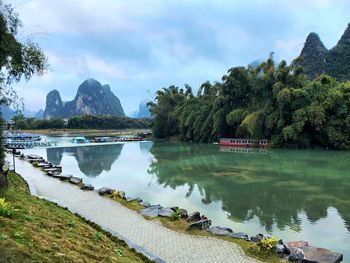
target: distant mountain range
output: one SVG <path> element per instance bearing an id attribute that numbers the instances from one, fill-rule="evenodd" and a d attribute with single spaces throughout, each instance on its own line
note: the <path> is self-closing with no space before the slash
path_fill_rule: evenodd
<path id="1" fill-rule="evenodd" d="M 43 118 L 48 119 L 53 117 L 68 118 L 75 115 L 86 114 L 100 114 L 107 115 L 126 116 L 118 98 L 111 90 L 109 85 L 101 85 L 101 83 L 94 79 L 86 79 L 79 87 L 74 100 L 66 102 L 62 101 L 59 91 L 55 90 L 49 92 L 46 98 L 46 106 L 43 114 Z"/>
<path id="2" fill-rule="evenodd" d="M 325 47 L 318 35 L 315 33 L 310 33 L 307 38 L 303 48 L 300 55 L 304 60 L 302 64 L 301 64 L 304 68 L 305 74 L 311 79 L 316 77 L 322 74 L 326 74 L 331 76 L 341 81 L 350 80 L 350 23 L 347 28 L 338 42 L 336 46 L 329 50 Z"/>
<path id="3" fill-rule="evenodd" d="M 142 101 L 139 105 L 139 107 L 138 111 L 135 111 L 130 114 L 130 117 L 135 118 L 150 118 L 151 116 L 151 114 L 148 107 L 147 108 L 147 103 L 150 101 L 144 100 L 146 101 Z"/>
<path id="4" fill-rule="evenodd" d="M 1 107 L 1 112 L 3 119 L 5 119 L 7 121 L 11 119 L 14 116 L 18 114 L 18 111 L 13 109 L 9 106 L 8 105 L 4 105 L 2 106 Z M 31 118 L 33 117 L 38 118 L 37 113 L 26 109 L 20 112 L 26 117 Z"/>

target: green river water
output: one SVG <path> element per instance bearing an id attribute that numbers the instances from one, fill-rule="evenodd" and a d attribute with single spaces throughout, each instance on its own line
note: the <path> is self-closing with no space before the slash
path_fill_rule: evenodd
<path id="1" fill-rule="evenodd" d="M 60 138 L 65 147 L 26 150 L 27 152 L 39 154 L 51 161 L 63 165 L 63 173 L 69 173 L 83 178 L 85 182 L 90 183 L 96 187 L 106 186 L 125 191 L 131 197 L 137 196 L 148 202 L 165 206 L 180 206 L 191 212 L 198 211 L 208 216 L 213 221 L 213 225 L 227 226 L 238 232 L 245 232 L 250 235 L 261 233 L 275 236 L 286 241 L 297 240 L 307 240 L 311 245 L 324 247 L 344 254 L 344 263 L 350 258 L 350 152 L 318 150 L 272 150 L 262 151 L 256 150 L 242 151 L 209 144 L 194 144 L 139 142 L 120 144 L 75 147 L 69 144 L 69 138 Z"/>

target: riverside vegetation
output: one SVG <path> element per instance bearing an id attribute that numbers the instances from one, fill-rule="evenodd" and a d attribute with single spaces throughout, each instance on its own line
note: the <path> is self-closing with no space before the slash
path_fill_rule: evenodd
<path id="1" fill-rule="evenodd" d="M 4 259 L 7 262 L 30 262 L 34 260 L 42 262 L 69 262 L 73 261 L 106 262 L 149 262 L 149 260 L 142 255 L 127 247 L 124 241 L 118 239 L 105 232 L 95 224 L 88 224 L 89 222 L 52 203 L 36 197 L 31 196 L 25 183 L 21 177 L 13 173 L 9 173 L 9 189 L 0 191 L 0 259 Z"/>
<path id="2" fill-rule="evenodd" d="M 339 82 L 330 76 L 322 75 L 313 80 L 308 80 L 300 63 L 301 58 L 296 59 L 289 65 L 283 60 L 276 66 L 272 54 L 267 60 L 256 67 L 235 67 L 228 70 L 227 74 L 222 77 L 222 81 L 214 83 L 206 82 L 201 85 L 197 95 L 194 95 L 190 86 L 185 84 L 185 89 L 173 86 L 157 91 L 155 103 L 149 103 L 150 110 L 153 115 L 153 131 L 155 136 L 161 138 L 177 137 L 181 140 L 199 142 L 216 142 L 220 137 L 267 138 L 271 146 L 278 147 L 292 147 L 304 148 L 317 146 L 338 149 L 350 149 L 350 82 Z"/>
<path id="3" fill-rule="evenodd" d="M 18 129 L 34 130 L 37 129 L 129 129 L 127 128 L 140 129 L 149 128 L 150 120 L 146 118 L 142 119 L 138 119 L 126 117 L 106 115 L 79 115 L 68 118 L 68 123 L 65 123 L 64 119 L 60 118 L 42 119 L 31 118 L 27 118 L 22 115 L 18 115 L 13 117 L 14 123 L 15 121 L 14 127 Z"/>

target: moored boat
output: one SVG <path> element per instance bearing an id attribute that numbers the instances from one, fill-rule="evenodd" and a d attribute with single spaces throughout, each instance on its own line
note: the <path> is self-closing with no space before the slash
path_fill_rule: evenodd
<path id="1" fill-rule="evenodd" d="M 89 143 L 89 139 L 88 141 L 85 137 L 76 137 L 72 139 L 72 143 Z"/>
<path id="2" fill-rule="evenodd" d="M 255 140 L 251 139 L 233 138 L 221 138 L 219 144 L 222 146 L 244 147 L 267 147 L 268 144 L 266 139 Z"/>

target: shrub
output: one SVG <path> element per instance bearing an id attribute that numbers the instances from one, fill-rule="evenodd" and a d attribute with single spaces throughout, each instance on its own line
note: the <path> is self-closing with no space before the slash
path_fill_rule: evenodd
<path id="1" fill-rule="evenodd" d="M 38 166 L 39 163 L 35 161 L 36 162 L 34 162 L 31 164 L 35 167 L 39 167 Z"/>
<path id="2" fill-rule="evenodd" d="M 96 232 L 94 236 L 93 235 L 93 239 L 96 243 L 97 242 L 101 241 L 103 237 L 103 233 L 99 232 Z"/>
<path id="3" fill-rule="evenodd" d="M 175 220 L 179 220 L 181 216 L 180 211 L 179 207 L 178 209 L 177 207 L 175 210 L 171 215 L 171 219 L 175 221 Z"/>
<path id="4" fill-rule="evenodd" d="M 9 218 L 15 215 L 15 214 L 18 210 L 13 208 L 9 203 L 5 202 L 5 198 L 0 198 L 0 216 L 7 217 Z"/>
<path id="5" fill-rule="evenodd" d="M 276 238 L 272 237 L 263 237 L 260 241 L 252 245 L 251 249 L 257 254 L 272 254 L 275 250 L 278 241 Z"/>

